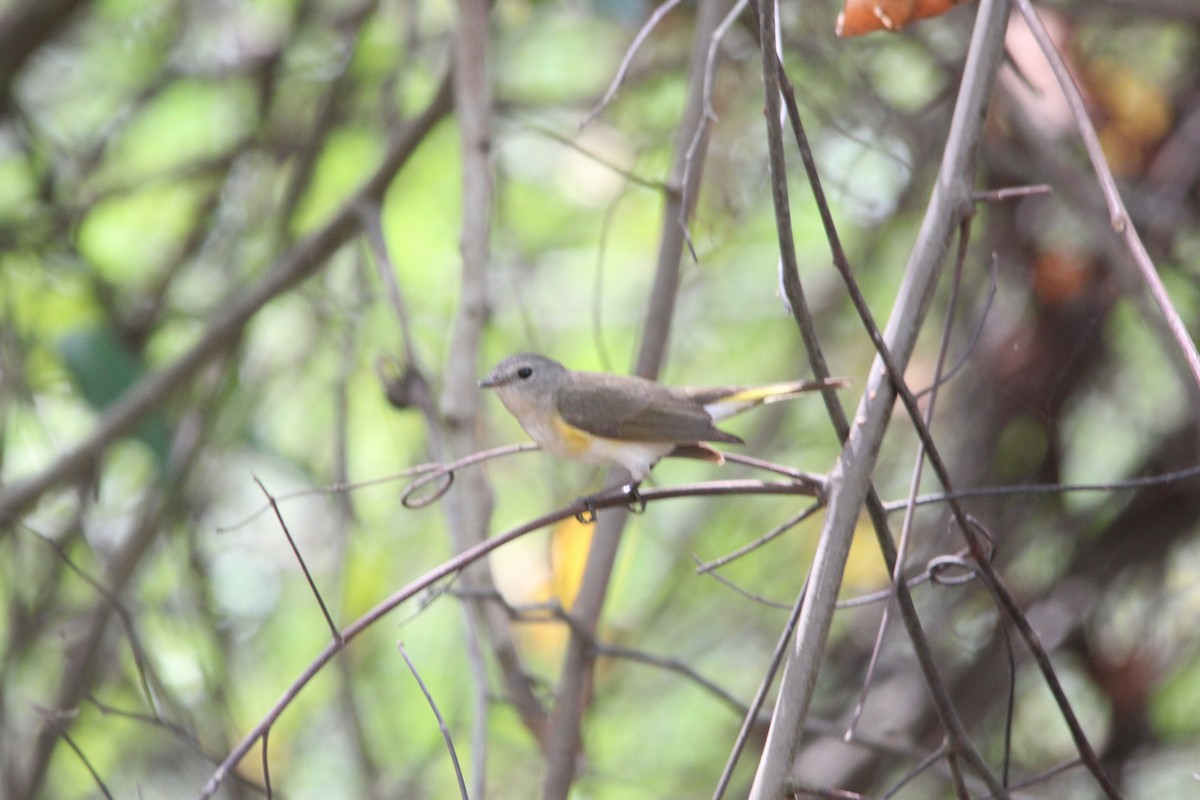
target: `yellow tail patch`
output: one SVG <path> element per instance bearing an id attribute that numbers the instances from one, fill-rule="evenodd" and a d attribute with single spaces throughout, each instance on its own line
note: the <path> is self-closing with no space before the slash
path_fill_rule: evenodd
<path id="1" fill-rule="evenodd" d="M 739 391 L 720 399 L 720 403 L 751 403 L 777 396 L 793 393 L 797 390 L 797 383 L 778 383 L 753 387 Z"/>

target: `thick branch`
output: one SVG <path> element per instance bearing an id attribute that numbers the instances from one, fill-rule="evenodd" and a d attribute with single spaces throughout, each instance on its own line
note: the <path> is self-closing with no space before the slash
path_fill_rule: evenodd
<path id="1" fill-rule="evenodd" d="M 750 797 L 763 799 L 783 796 L 823 655 L 854 528 L 869 488 L 872 473 L 896 394 L 881 358 L 876 357 L 855 419 L 861 423 L 854 427 L 830 478 L 830 501 L 790 659 L 786 669 L 765 750 Z M 901 370 L 910 357 L 937 278 L 942 257 L 961 219 L 970 212 L 973 161 L 988 100 L 1001 59 L 1008 8 L 1007 0 L 984 0 L 980 7 L 942 165 L 937 182 L 884 335 L 885 344 Z"/>
<path id="2" fill-rule="evenodd" d="M 677 132 L 668 192 L 664 202 L 663 225 L 655 277 L 647 309 L 635 374 L 656 378 L 664 360 L 675 306 L 685 234 L 681 221 L 689 218 L 698 194 L 708 138 L 704 132 L 691 152 L 693 160 L 689 168 L 689 151 L 699 126 L 708 127 L 704 106 L 707 54 L 715 32 L 729 4 L 727 0 L 703 0 L 699 4 L 690 66 L 688 100 Z M 604 603 L 627 514 L 618 511 L 601 517 L 597 534 L 593 538 L 584 575 L 571 615 L 578 625 L 572 631 L 560 679 L 557 704 L 552 713 L 547 739 L 548 768 L 543 795 L 546 800 L 565 800 L 573 782 L 581 739 L 581 726 L 594 664 L 591 643 Z"/>

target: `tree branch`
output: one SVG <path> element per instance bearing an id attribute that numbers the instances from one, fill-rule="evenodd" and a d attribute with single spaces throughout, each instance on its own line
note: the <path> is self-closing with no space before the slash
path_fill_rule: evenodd
<path id="1" fill-rule="evenodd" d="M 26 512 L 45 493 L 88 472 L 94 462 L 111 443 L 137 426 L 149 413 L 186 384 L 205 365 L 240 337 L 245 327 L 263 306 L 320 270 L 332 254 L 360 230 L 357 206 L 365 200 L 378 200 L 433 126 L 450 110 L 452 95 L 451 75 L 448 71 L 428 106 L 393 138 L 379 167 L 351 199 L 344 203 L 327 223 L 283 254 L 258 284 L 238 292 L 214 311 L 213 319 L 199 339 L 181 357 L 167 367 L 142 379 L 107 410 L 90 434 L 37 475 L 9 485 L 0 494 L 0 525 L 4 525 Z"/>

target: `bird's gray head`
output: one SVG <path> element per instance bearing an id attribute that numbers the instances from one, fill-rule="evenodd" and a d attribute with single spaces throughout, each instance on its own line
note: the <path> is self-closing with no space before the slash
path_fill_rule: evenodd
<path id="1" fill-rule="evenodd" d="M 508 357 L 496 365 L 479 384 L 483 388 L 494 388 L 507 407 L 515 414 L 520 415 L 513 405 L 514 400 L 518 405 L 539 401 L 552 401 L 554 390 L 562 384 L 567 375 L 567 370 L 562 364 L 537 354 L 522 353 Z"/>

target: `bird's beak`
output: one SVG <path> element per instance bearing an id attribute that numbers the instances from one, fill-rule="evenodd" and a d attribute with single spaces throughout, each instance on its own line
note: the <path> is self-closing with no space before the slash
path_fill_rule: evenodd
<path id="1" fill-rule="evenodd" d="M 496 384 L 496 383 L 491 376 L 488 376 L 478 382 L 478 386 L 482 388 L 493 388 Z"/>

